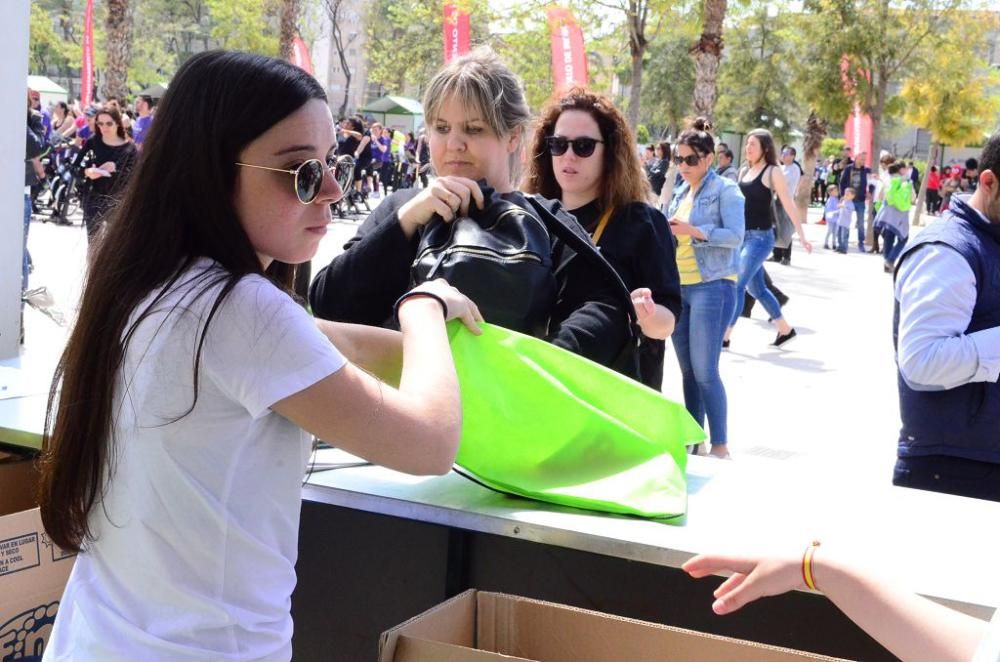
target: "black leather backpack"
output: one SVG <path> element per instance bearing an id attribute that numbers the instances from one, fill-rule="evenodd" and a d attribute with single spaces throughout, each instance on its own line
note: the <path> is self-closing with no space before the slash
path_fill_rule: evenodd
<path id="1" fill-rule="evenodd" d="M 524 199 L 530 209 L 493 195 L 491 189 L 483 189 L 487 204 L 484 210 L 470 209 L 470 217 L 457 218 L 448 224 L 438 217 L 430 222 L 422 235 L 411 270 L 411 285 L 442 277 L 475 301 L 486 319 L 501 326 L 537 337 L 546 336 L 550 315 L 556 300 L 557 286 L 552 258 L 553 244 L 558 239 L 611 283 L 628 316 L 628 331 L 625 343 L 611 367 L 635 378 L 639 377 L 636 349 L 640 333 L 628 290 L 615 270 L 585 236 L 579 236 L 552 215 L 537 196 L 525 195 Z"/>
<path id="2" fill-rule="evenodd" d="M 447 224 L 438 216 L 429 223 L 421 238 L 411 270 L 411 282 L 415 284 L 442 277 L 476 302 L 486 319 L 503 327 L 538 337 L 545 336 L 551 311 L 556 299 L 556 282 L 552 260 L 552 240 L 545 224 L 534 214 L 507 200 L 492 198 L 484 210 L 472 209 L 468 217 L 460 217 Z"/>

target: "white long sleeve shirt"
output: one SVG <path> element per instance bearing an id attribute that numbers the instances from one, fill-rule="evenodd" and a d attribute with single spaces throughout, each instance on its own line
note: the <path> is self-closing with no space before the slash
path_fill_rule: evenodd
<path id="1" fill-rule="evenodd" d="M 897 362 L 902 376 L 911 389 L 927 391 L 951 389 L 972 382 L 996 382 L 1000 376 L 1000 326 L 966 334 L 977 298 L 975 275 L 965 259 L 955 249 L 939 244 L 929 244 L 904 259 L 897 275 L 895 297 L 900 306 L 899 315 Z"/>

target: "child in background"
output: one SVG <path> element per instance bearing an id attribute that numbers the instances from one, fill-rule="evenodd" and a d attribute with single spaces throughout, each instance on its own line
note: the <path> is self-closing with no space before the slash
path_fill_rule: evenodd
<path id="1" fill-rule="evenodd" d="M 836 184 L 827 186 L 827 198 L 824 208 L 824 220 L 827 225 L 827 231 L 824 241 L 824 248 L 838 250 L 838 226 L 837 221 L 839 214 L 840 201 L 839 196 L 839 188 Z"/>
<path id="2" fill-rule="evenodd" d="M 851 222 L 854 209 L 855 190 L 851 187 L 847 187 L 844 192 L 837 218 L 837 230 L 838 234 L 836 246 L 836 250 L 843 254 L 847 254 L 850 237 Z"/>
<path id="3" fill-rule="evenodd" d="M 912 181 L 909 176 L 909 168 L 904 164 L 895 163 L 889 166 L 890 181 L 885 194 L 885 203 L 875 224 L 884 238 L 884 272 L 893 273 L 895 260 L 907 241 L 909 225 L 909 212 L 913 197 Z"/>

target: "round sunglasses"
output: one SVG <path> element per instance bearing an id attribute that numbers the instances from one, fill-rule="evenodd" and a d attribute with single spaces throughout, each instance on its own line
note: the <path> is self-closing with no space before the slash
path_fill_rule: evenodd
<path id="1" fill-rule="evenodd" d="M 552 156 L 563 156 L 571 145 L 574 152 L 578 157 L 585 158 L 589 157 L 593 154 L 598 143 L 604 143 L 604 141 L 588 137 L 582 137 L 571 139 L 561 136 L 549 136 L 544 139 L 549 152 Z"/>
<path id="2" fill-rule="evenodd" d="M 339 158 L 327 160 L 325 164 L 318 159 L 311 159 L 304 162 L 294 169 L 282 169 L 238 162 L 234 165 L 295 175 L 293 185 L 297 199 L 303 204 L 311 204 L 318 196 L 323 184 L 323 180 L 326 172 L 331 171 L 338 182 L 342 179 L 342 169 L 349 167 L 353 168 L 353 158 L 349 164 Z"/>

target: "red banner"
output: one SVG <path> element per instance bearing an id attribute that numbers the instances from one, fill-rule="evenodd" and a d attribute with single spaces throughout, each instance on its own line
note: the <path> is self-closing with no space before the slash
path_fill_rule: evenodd
<path id="1" fill-rule="evenodd" d="M 588 68 L 584 45 L 583 33 L 568 9 L 560 7 L 552 7 L 547 10 L 551 40 L 551 51 L 553 75 L 557 92 L 573 86 L 588 86 Z"/>
<path id="2" fill-rule="evenodd" d="M 866 154 L 865 165 L 870 167 L 873 161 L 871 146 L 873 129 L 873 123 L 870 116 L 861 112 L 857 105 L 853 113 L 849 116 L 845 124 L 844 133 L 847 146 L 850 150 L 852 158 L 863 152 Z"/>
<path id="3" fill-rule="evenodd" d="M 92 26 L 93 0 L 87 0 L 85 11 L 82 56 L 81 79 L 81 92 L 80 96 L 82 108 L 85 110 L 92 102 L 93 85 L 93 31 Z"/>
<path id="4" fill-rule="evenodd" d="M 873 162 L 872 145 L 873 122 L 869 115 L 861 112 L 859 105 L 855 104 L 854 110 L 845 122 L 844 133 L 847 146 L 853 158 L 862 152 L 866 154 L 865 165 L 870 167 Z M 845 92 L 849 95 L 854 95 L 856 91 L 856 86 L 852 78 L 851 63 L 845 54 L 841 60 L 841 75 Z M 854 73 L 859 78 L 863 78 L 870 83 L 870 76 L 869 72 L 859 67 Z"/>
<path id="5" fill-rule="evenodd" d="M 290 59 L 291 63 L 299 67 L 311 75 L 314 75 L 314 69 L 309 50 L 304 41 L 297 33 L 292 43 L 292 50 Z"/>
<path id="6" fill-rule="evenodd" d="M 454 58 L 467 54 L 470 50 L 470 17 L 468 13 L 460 10 L 453 4 L 444 4 L 443 32 L 444 54 L 444 62 L 448 63 Z"/>

